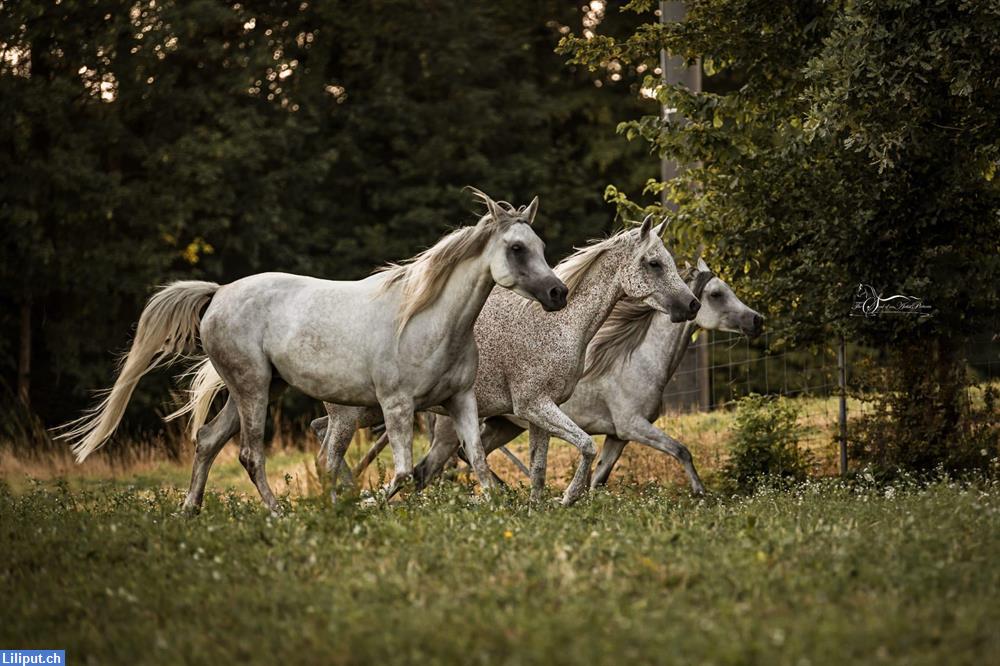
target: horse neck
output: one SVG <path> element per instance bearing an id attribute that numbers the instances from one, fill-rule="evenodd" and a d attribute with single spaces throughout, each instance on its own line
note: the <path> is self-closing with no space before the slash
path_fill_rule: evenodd
<path id="1" fill-rule="evenodd" d="M 672 322 L 667 314 L 657 311 L 654 315 L 642 347 L 650 349 L 642 356 L 655 367 L 662 370 L 658 390 L 662 394 L 681 362 L 690 344 L 692 337 L 699 328 L 695 321 Z M 697 297 L 701 298 L 707 282 L 710 278 L 700 281 L 696 279 L 688 284 Z"/>
<path id="2" fill-rule="evenodd" d="M 568 304 L 560 313 L 560 317 L 569 323 L 569 329 L 585 348 L 609 316 L 614 306 L 625 295 L 618 274 L 621 264 L 630 249 L 617 247 L 608 250 L 598 258 L 584 276 L 568 300 Z"/>
<path id="3" fill-rule="evenodd" d="M 429 316 L 447 323 L 445 336 L 453 341 L 472 337 L 474 324 L 486 302 L 495 284 L 486 257 L 481 255 L 462 262 L 455 267 L 433 304 L 426 310 Z"/>
<path id="4" fill-rule="evenodd" d="M 654 315 L 642 347 L 649 349 L 648 354 L 643 354 L 644 358 L 659 368 L 663 369 L 663 383 L 664 387 L 676 371 L 684 356 L 690 344 L 692 336 L 699 327 L 692 321 L 678 323 L 670 321 L 669 315 L 657 311 Z"/>

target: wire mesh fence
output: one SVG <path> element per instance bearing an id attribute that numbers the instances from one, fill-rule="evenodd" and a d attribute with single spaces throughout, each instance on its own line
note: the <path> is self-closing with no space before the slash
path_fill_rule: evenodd
<path id="1" fill-rule="evenodd" d="M 701 472 L 722 469 L 731 454 L 734 430 L 734 415 L 739 399 L 754 393 L 789 398 L 798 412 L 799 446 L 808 451 L 816 476 L 840 474 L 852 421 L 876 408 L 871 401 L 859 399 L 864 366 L 878 367 L 887 361 L 878 350 L 838 340 L 807 347 L 789 347 L 785 332 L 775 329 L 754 340 L 736 334 L 724 333 L 701 334 L 692 346 L 665 390 L 663 416 L 656 425 L 689 447 Z M 673 482 L 683 487 L 688 482 L 680 465 L 673 459 L 653 449 L 635 444 L 628 446 L 611 482 L 630 484 Z M 1000 342 L 990 335 L 972 340 L 967 349 L 970 400 L 975 400 L 986 382 L 1000 382 Z M 557 440 L 549 455 L 550 478 L 557 484 L 565 485 L 573 475 L 579 456 L 574 448 Z M 508 459 L 498 453 L 490 457 L 490 464 L 503 478 L 515 483 L 525 481 L 519 471 Z M 362 430 L 348 453 L 348 461 L 354 466 L 377 436 Z M 524 434 L 507 447 L 524 462 L 529 457 L 529 444 Z M 427 439 L 422 434 L 415 443 L 419 454 L 425 450 Z M 382 464 L 389 464 L 386 451 Z"/>
<path id="2" fill-rule="evenodd" d="M 692 345 L 664 393 L 664 416 L 658 425 L 719 465 L 728 451 L 733 418 L 722 416 L 732 411 L 740 398 L 753 394 L 780 396 L 794 399 L 800 414 L 801 437 L 798 443 L 810 452 L 820 473 L 844 471 L 851 420 L 873 408 L 870 402 L 857 399 L 861 365 L 876 366 L 883 361 L 880 351 L 839 340 L 803 348 L 788 349 L 785 344 L 786 335 L 781 330 L 768 332 L 755 340 L 731 333 L 702 333 Z M 968 396 L 970 401 L 980 399 L 984 384 L 1000 380 L 1000 342 L 995 336 L 985 335 L 971 339 L 966 346 Z"/>

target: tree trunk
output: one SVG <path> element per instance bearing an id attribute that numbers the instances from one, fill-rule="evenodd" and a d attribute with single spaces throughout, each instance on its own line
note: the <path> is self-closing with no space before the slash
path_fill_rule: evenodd
<path id="1" fill-rule="evenodd" d="M 22 302 L 20 310 L 20 338 L 17 393 L 20 400 L 26 408 L 30 408 L 30 392 L 32 337 L 31 323 L 32 303 L 30 296 Z"/>

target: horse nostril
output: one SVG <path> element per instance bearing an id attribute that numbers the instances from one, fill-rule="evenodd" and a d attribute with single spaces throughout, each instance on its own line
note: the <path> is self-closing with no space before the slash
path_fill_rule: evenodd
<path id="1" fill-rule="evenodd" d="M 549 297 L 555 302 L 564 302 L 568 292 L 568 288 L 563 285 L 553 286 L 549 291 Z"/>
<path id="2" fill-rule="evenodd" d="M 756 313 L 753 318 L 753 323 L 754 327 L 758 330 L 762 329 L 764 321 L 762 316 Z"/>
<path id="3" fill-rule="evenodd" d="M 689 305 L 690 313 L 695 314 L 700 310 L 701 304 L 699 300 L 695 298 L 693 298 Z"/>

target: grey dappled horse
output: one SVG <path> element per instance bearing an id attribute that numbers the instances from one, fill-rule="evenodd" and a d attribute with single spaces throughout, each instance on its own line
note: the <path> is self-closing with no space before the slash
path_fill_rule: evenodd
<path id="1" fill-rule="evenodd" d="M 520 305 L 507 292 L 493 292 L 475 325 L 475 337 L 480 349 L 480 365 L 474 388 L 481 418 L 513 413 L 531 423 L 532 457 L 532 496 L 538 498 L 544 489 L 546 456 L 549 432 L 571 443 L 581 451 L 581 461 L 562 499 L 565 505 L 575 501 L 587 490 L 591 464 L 596 454 L 592 439 L 557 406 L 568 399 L 584 369 L 586 348 L 619 300 L 626 297 L 669 315 L 674 321 L 685 321 L 695 316 L 701 304 L 677 273 L 676 265 L 660 238 L 662 224 L 654 229 L 649 215 L 639 229 L 625 230 L 605 240 L 587 245 L 556 266 L 556 273 L 568 284 L 570 294 L 567 306 L 558 312 L 544 312 L 532 305 Z M 329 453 L 341 460 L 357 426 L 371 426 L 382 420 L 378 410 L 327 404 L 329 419 L 319 419 L 312 424 L 326 444 L 337 447 Z M 426 470 L 419 467 L 414 470 L 419 487 L 427 482 Z M 453 427 L 447 418 L 437 418 L 436 431 Z"/>
<path id="2" fill-rule="evenodd" d="M 688 284 L 703 304 L 693 321 L 678 323 L 644 305 L 621 300 L 589 346 L 586 370 L 569 400 L 559 406 L 578 426 L 591 435 L 607 435 L 592 480 L 592 487 L 605 484 L 628 442 L 635 441 L 672 456 L 683 465 L 694 494 L 703 494 L 704 488 L 693 464 L 692 456 L 685 446 L 653 425 L 662 414 L 663 394 L 686 351 L 693 335 L 697 329 L 737 332 L 754 337 L 762 332 L 763 317 L 743 303 L 723 280 L 713 274 L 700 258 L 695 269 L 690 272 Z M 521 419 L 500 416 L 487 419 L 480 434 L 487 454 L 509 442 L 528 426 Z M 421 463 L 429 476 L 436 476 L 455 450 L 453 429 L 436 429 L 432 449 Z"/>
<path id="3" fill-rule="evenodd" d="M 70 440 L 80 462 L 112 436 L 138 380 L 149 370 L 195 350 L 199 336 L 207 358 L 198 369 L 191 402 L 179 412 L 192 411 L 203 420 L 213 395 L 224 384 L 230 393 L 223 409 L 212 421 L 198 429 L 191 485 L 183 507 L 192 512 L 201 506 L 209 468 L 224 444 L 240 431 L 240 460 L 270 510 L 280 509 L 266 479 L 263 437 L 270 387 L 277 378 L 317 399 L 356 405 L 379 406 L 384 413 L 400 475 L 412 469 L 412 423 L 414 411 L 441 404 L 455 420 L 473 466 L 486 487 L 492 482 L 479 439 L 479 424 L 473 387 L 478 358 L 472 327 L 495 284 L 540 302 L 547 311 L 565 306 L 567 289 L 545 262 L 542 243 L 530 226 L 537 210 L 537 198 L 519 211 L 475 191 L 488 209 L 476 225 L 454 230 L 432 247 L 402 265 L 392 265 L 361 281 L 335 281 L 278 273 L 257 274 L 223 286 L 208 282 L 174 282 L 153 295 L 141 316 L 134 341 L 111 391 L 93 410 L 68 426 L 62 437 Z M 511 308 L 523 300 L 512 294 Z"/>

